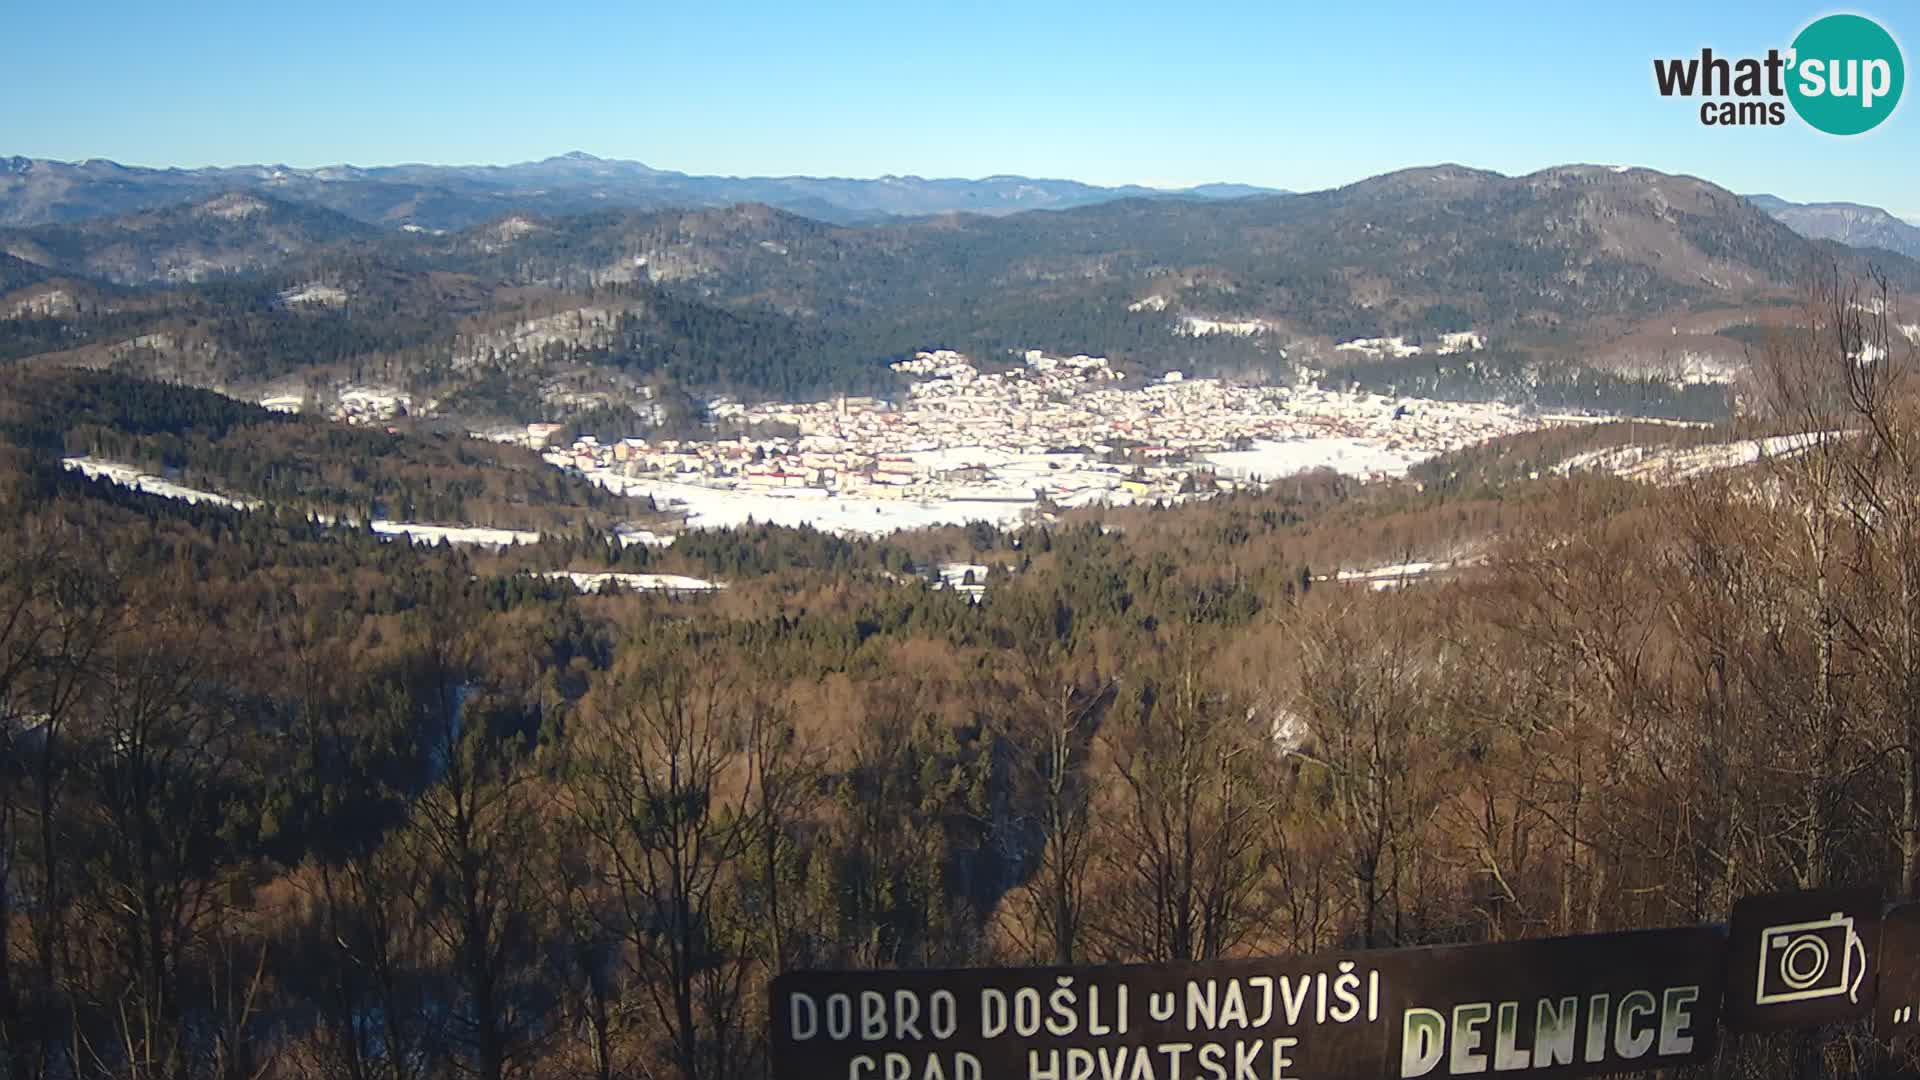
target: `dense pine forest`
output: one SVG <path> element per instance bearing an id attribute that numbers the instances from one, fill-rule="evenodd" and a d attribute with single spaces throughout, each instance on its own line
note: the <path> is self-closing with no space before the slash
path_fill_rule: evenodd
<path id="1" fill-rule="evenodd" d="M 0 1077 L 26 1078 L 743 1078 L 767 1076 L 767 980 L 793 969 L 1160 961 L 1506 939 L 1724 920 L 1734 897 L 1773 889 L 1859 883 L 1912 899 L 1920 864 L 1920 358 L 1856 294 L 1830 284 L 1811 307 L 1813 333 L 1778 338 L 1757 357 L 1767 423 L 1829 435 L 1807 452 L 1661 489 L 1598 476 L 1531 478 L 1539 436 L 1462 453 L 1404 483 L 1367 486 L 1316 473 L 1199 505 L 1092 513 L 1004 532 L 981 526 L 858 541 L 772 527 L 692 534 L 665 552 L 629 555 L 594 532 L 503 555 L 402 546 L 286 513 L 177 505 L 82 480 L 16 423 L 0 485 Z M 1903 1076 L 1861 1030 L 1835 1028 L 1725 1044 L 1715 1077 Z M 728 578 L 718 596 L 588 595 L 523 574 L 546 557 L 579 567 L 632 558 Z M 129 437 L 171 434 L 193 461 L 249 425 L 307 423 L 195 412 L 166 421 L 97 388 L 92 403 Z M 1462 555 L 1455 575 L 1379 591 L 1329 579 L 1330 569 L 1445 550 Z M 927 585 L 924 567 L 958 557 L 990 566 L 982 603 Z"/>

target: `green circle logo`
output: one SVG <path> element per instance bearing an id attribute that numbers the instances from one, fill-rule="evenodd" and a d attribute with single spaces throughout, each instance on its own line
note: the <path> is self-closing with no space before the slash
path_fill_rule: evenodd
<path id="1" fill-rule="evenodd" d="M 1873 20 L 1858 15 L 1840 14 L 1820 18 L 1802 30 L 1793 42 L 1793 67 L 1787 90 L 1793 108 L 1807 124 L 1830 135 L 1847 136 L 1862 134 L 1881 124 L 1897 107 L 1904 85 L 1904 64 L 1901 49 L 1889 33 Z"/>

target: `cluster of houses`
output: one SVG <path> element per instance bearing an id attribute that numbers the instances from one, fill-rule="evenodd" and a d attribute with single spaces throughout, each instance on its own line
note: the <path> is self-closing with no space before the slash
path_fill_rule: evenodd
<path id="1" fill-rule="evenodd" d="M 866 396 L 806 402 L 712 403 L 709 411 L 750 434 L 730 438 L 654 440 L 638 435 L 605 442 L 587 435 L 565 446 L 548 446 L 560 424 L 529 424 L 522 438 L 555 465 L 587 473 L 743 490 L 805 489 L 830 495 L 928 500 L 1048 499 L 1064 505 L 1110 497 L 1117 501 L 1175 497 L 1213 489 L 1217 471 L 1207 459 L 1262 445 L 1308 446 L 1318 440 L 1345 440 L 1378 449 L 1379 466 L 1356 466 L 1359 475 L 1383 474 L 1438 451 L 1539 425 L 1510 407 L 1496 404 L 1418 401 L 1300 386 L 1246 385 L 1172 372 L 1154 378 L 1128 377 L 1097 356 L 1051 356 L 1035 350 L 1001 370 L 985 370 L 961 353 L 936 349 L 893 365 L 914 380 L 898 404 Z"/>

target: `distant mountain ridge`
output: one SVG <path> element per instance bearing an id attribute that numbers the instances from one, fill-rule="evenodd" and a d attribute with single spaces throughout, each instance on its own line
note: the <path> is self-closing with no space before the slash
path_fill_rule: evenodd
<path id="1" fill-rule="evenodd" d="M 1885 249 L 1914 258 L 1920 258 L 1920 227 L 1879 207 L 1847 202 L 1795 203 L 1767 194 L 1745 195 L 1749 201 L 1803 235 L 1813 239 L 1832 240 L 1858 247 Z"/>
<path id="2" fill-rule="evenodd" d="M 824 394 L 897 392 L 891 362 L 924 347 L 954 348 L 993 364 L 1032 350 L 1109 356 L 1121 370 L 1271 379 L 1322 371 L 1426 395 L 1501 393 L 1554 406 L 1625 407 L 1656 399 L 1695 405 L 1720 392 L 1685 381 L 1737 371 L 1753 338 L 1781 320 L 1810 270 L 1881 268 L 1901 297 L 1920 293 L 1920 262 L 1801 235 L 1753 201 L 1699 178 L 1610 165 L 1568 165 L 1517 176 L 1443 163 L 1389 173 L 1325 192 L 1230 199 L 1125 198 L 1019 215 L 947 214 L 838 225 L 761 203 L 553 214 L 514 211 L 447 233 L 378 226 L 274 192 L 243 188 L 95 221 L 0 230 L 0 361 L 111 368 L 260 398 L 301 392 L 317 402 L 351 384 L 412 397 L 420 415 L 487 423 L 573 417 L 591 409 L 651 409 L 669 393 L 815 400 Z M 1457 334 L 1485 344 L 1469 359 L 1452 359 L 1433 345 Z M 549 164 L 555 173 L 643 168 L 574 158 Z M 1366 346 L 1396 339 L 1426 350 L 1413 355 Z"/>
<path id="3" fill-rule="evenodd" d="M 127 166 L 104 159 L 68 162 L 20 157 L 0 157 L 0 226 L 68 225 L 242 190 L 322 207 L 365 223 L 430 230 L 458 230 L 517 211 L 556 216 L 596 210 L 715 206 L 754 202 L 839 224 L 960 212 L 1003 214 L 1038 209 L 1063 209 L 1126 198 L 1224 199 L 1285 193 L 1241 184 L 1211 184 L 1171 191 L 1134 185 L 1107 187 L 1066 180 L 997 175 L 975 180 L 890 175 L 869 179 L 830 177 L 735 177 L 694 175 L 576 151 L 538 161 L 502 166 L 401 165 L 372 167 L 343 165 L 301 169 L 278 165 L 159 169 Z"/>
<path id="4" fill-rule="evenodd" d="M 511 214 L 443 235 L 376 227 L 327 210 L 245 190 L 99 221 L 0 231 L 0 274 L 20 280 L 80 278 L 137 288 L 205 287 L 117 302 L 110 323 L 82 320 L 49 340 L 43 327 L 17 353 L 171 335 L 176 345 L 221 332 L 221 343 L 175 359 L 195 372 L 218 354 L 211 377 L 271 376 L 301 357 L 425 349 L 446 361 L 474 354 L 454 337 L 482 338 L 522 324 L 527 345 L 486 349 L 530 358 L 557 338 L 541 320 L 569 309 L 606 332 L 566 329 L 567 349 L 616 356 L 627 370 L 668 373 L 688 384 L 811 393 L 844 375 L 853 386 L 882 359 L 934 342 L 990 354 L 1028 346 L 1095 351 L 1178 369 L 1267 369 L 1353 339 L 1475 331 L 1550 348 L 1632 332 L 1648 318 L 1705 305 L 1724 310 L 1781 299 L 1813 260 L 1862 258 L 1835 243 L 1807 240 L 1751 202 L 1701 179 L 1607 166 L 1565 166 L 1515 178 L 1453 164 L 1394 172 L 1322 193 L 1221 200 L 1131 198 L 1025 216 L 958 214 L 844 227 L 760 204 L 654 210 L 604 208 L 576 215 Z M 793 359 L 799 375 L 738 371 L 734 354 Z M 558 172 L 629 167 L 573 158 L 550 164 Z M 1920 284 L 1920 268 L 1903 258 L 1891 266 L 1903 288 Z M 394 361 L 404 369 L 443 362 L 425 354 Z M 1254 329 L 1233 335 L 1210 328 L 1230 323 Z M 48 306 L 38 293 L 10 304 Z M 338 341 L 318 350 L 319 327 Z"/>
<path id="5" fill-rule="evenodd" d="M 831 224 L 864 224 L 960 212 L 999 216 L 1033 210 L 1067 210 L 1129 199 L 1208 202 L 1297 193 L 1237 183 L 1210 183 L 1182 189 L 1095 185 L 1077 181 L 999 174 L 973 179 L 888 175 L 871 178 L 792 176 L 737 177 L 693 174 L 575 151 L 536 161 L 507 165 L 404 164 L 372 167 L 337 165 L 308 168 L 268 165 L 192 168 L 145 168 L 97 158 L 68 162 L 22 157 L 0 157 L 0 227 L 70 226 L 247 192 L 278 202 L 325 209 L 362 224 L 427 232 L 458 231 L 520 213 L 562 218 L 595 211 L 712 208 L 754 202 Z M 1847 202 L 1794 203 L 1766 193 L 1743 198 L 1805 237 L 1920 257 L 1920 227 L 1879 207 Z M 1594 166 L 1624 173 L 1623 166 Z M 1387 176 L 1420 175 L 1419 169 Z"/>

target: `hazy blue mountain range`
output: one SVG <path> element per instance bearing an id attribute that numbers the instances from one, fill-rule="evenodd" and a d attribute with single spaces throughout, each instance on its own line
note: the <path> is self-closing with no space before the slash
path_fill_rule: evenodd
<path id="1" fill-rule="evenodd" d="M 1175 192 L 1136 186 L 1104 187 L 1072 181 L 1000 175 L 978 179 L 767 177 L 699 176 L 576 152 L 539 161 L 506 166 L 403 165 L 365 168 L 344 165 L 307 169 L 270 165 L 185 169 L 132 167 L 97 158 L 75 163 L 18 157 L 0 158 L 0 225 L 23 226 L 79 222 L 241 190 L 330 209 L 366 223 L 431 230 L 460 229 L 514 212 L 562 215 L 594 210 L 718 206 L 754 201 L 825 221 L 848 223 L 953 212 L 1001 214 L 1038 209 L 1060 209 L 1125 198 L 1227 199 L 1278 192 L 1240 184 L 1210 184 Z"/>
<path id="2" fill-rule="evenodd" d="M 1795 203 L 1767 194 L 1746 195 L 1748 200 L 1801 234 L 1816 239 L 1832 240 L 1858 247 L 1883 249 L 1920 259 L 1920 228 L 1882 208 L 1846 202 Z"/>

